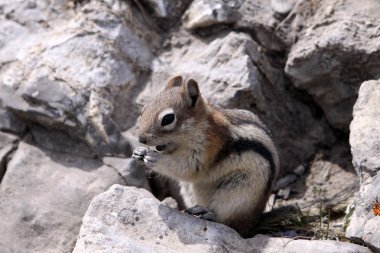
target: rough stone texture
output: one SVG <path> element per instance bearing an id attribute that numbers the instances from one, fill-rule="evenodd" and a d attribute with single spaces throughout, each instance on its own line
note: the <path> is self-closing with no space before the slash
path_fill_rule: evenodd
<path id="1" fill-rule="evenodd" d="M 103 157 L 103 163 L 115 169 L 122 177 L 124 181 L 126 186 L 133 186 L 150 190 L 149 184 L 147 180 L 146 175 L 145 167 L 142 163 L 137 163 L 135 159 L 129 158 L 128 159 L 115 157 Z"/>
<path id="2" fill-rule="evenodd" d="M 347 168 L 343 168 L 337 164 L 327 160 L 321 159 L 317 159 L 311 164 L 310 173 L 306 178 L 305 183 L 307 189 L 303 197 L 303 202 L 300 206 L 304 208 L 310 207 L 310 213 L 319 213 L 319 205 L 322 200 L 323 209 L 331 209 L 331 211 L 338 213 L 344 211 L 349 204 L 352 203 L 353 195 L 359 188 L 359 180 L 353 171 L 348 171 Z"/>
<path id="3" fill-rule="evenodd" d="M 20 55 L 20 49 L 30 45 L 39 41 L 39 33 L 48 30 L 71 17 L 74 15 L 73 9 L 70 9 L 66 1 L 44 0 L 16 1 L 0 0 L 0 32 L 0 66 L 18 59 Z M 6 79 L 11 82 L 11 76 Z"/>
<path id="4" fill-rule="evenodd" d="M 268 0 L 247 0 L 242 2 L 242 4 L 239 9 L 239 12 L 241 17 L 234 26 L 234 30 L 243 31 L 248 33 L 264 48 L 272 52 L 280 52 L 285 49 L 285 45 L 282 40 L 280 40 L 275 31 L 280 21 L 276 16 Z M 282 64 L 282 59 L 278 59 L 278 62 Z"/>
<path id="5" fill-rule="evenodd" d="M 362 177 L 362 180 L 375 175 L 380 169 L 380 89 L 380 80 L 376 81 L 368 81 L 363 83 L 360 88 L 359 95 L 354 107 L 353 117 L 354 118 L 350 126 L 350 140 L 351 150 L 353 157 L 353 164 L 358 175 Z"/>
<path id="6" fill-rule="evenodd" d="M 285 48 L 283 43 L 274 32 L 279 20 L 275 18 L 271 5 L 265 0 L 240 0 L 234 1 L 214 0 L 210 1 L 200 0 L 194 0 L 183 16 L 183 24 L 185 28 L 191 30 L 219 25 L 228 25 L 237 31 L 243 31 L 248 33 L 263 47 L 269 50 L 277 51 L 281 51 Z"/>
<path id="7" fill-rule="evenodd" d="M 142 0 L 142 2 L 149 6 L 149 8 L 153 10 L 153 14 L 157 17 L 159 18 L 170 19 L 176 19 L 180 17 L 185 10 L 191 1 L 192 0 Z"/>
<path id="8" fill-rule="evenodd" d="M 10 111 L 5 109 L 1 99 L 0 100 L 0 131 L 12 132 L 18 134 L 22 134 L 25 132 L 26 128 L 26 124 L 19 118 L 13 113 Z"/>
<path id="9" fill-rule="evenodd" d="M 287 201 L 277 200 L 274 207 L 277 207 L 297 204 L 302 211 L 308 215 L 320 215 L 320 209 L 322 203 L 322 211 L 325 212 L 329 210 L 333 213 L 344 213 L 346 207 L 352 203 L 354 194 L 359 188 L 359 180 L 352 167 L 349 163 L 343 163 L 344 159 L 343 157 L 338 157 L 338 163 L 335 159 L 342 154 L 345 155 L 346 150 L 342 151 L 341 148 L 336 148 L 331 153 L 329 158 L 328 158 L 321 154 L 317 155 L 315 159 L 311 161 L 309 169 L 307 173 L 299 177 L 297 181 L 290 185 L 291 193 L 291 198 Z M 340 233 L 344 233 L 343 229 Z"/>
<path id="10" fill-rule="evenodd" d="M 94 158 L 96 155 L 86 144 L 82 142 L 75 136 L 71 136 L 65 132 L 50 128 L 46 128 L 33 124 L 30 127 L 30 132 L 34 142 L 40 147 L 52 151 L 69 155 L 85 157 L 90 158 Z"/>
<path id="11" fill-rule="evenodd" d="M 286 176 L 279 179 L 276 183 L 274 189 L 274 191 L 276 191 L 280 189 L 284 188 L 295 181 L 296 181 L 297 177 L 297 176 L 293 174 L 290 174 Z"/>
<path id="12" fill-rule="evenodd" d="M 290 12 L 294 6 L 297 1 L 298 0 L 271 0 L 271 7 L 277 12 L 281 14 L 286 14 Z"/>
<path id="13" fill-rule="evenodd" d="M 325 252 L 370 252 L 367 248 L 347 243 L 332 241 L 318 241 L 296 240 L 281 238 L 272 238 L 260 235 L 250 239 L 243 239 L 236 232 L 224 225 L 195 218 L 168 207 L 154 198 L 152 194 L 142 189 L 114 185 L 106 192 L 99 195 L 93 199 L 85 216 L 75 248 L 73 253 L 92 252 L 112 252 L 116 253 L 127 252 L 252 252 Z"/>
<path id="14" fill-rule="evenodd" d="M 14 1 L 0 0 L 0 78 L 0 130 L 4 130 L 9 132 L 22 133 L 25 131 L 25 124 L 12 113 L 4 108 L 3 100 L 6 95 L 2 87 L 3 85 L 8 86 L 18 82 L 23 70 L 16 67 L 6 74 L 11 65 L 17 61 L 22 55 L 23 49 L 40 41 L 40 34 L 59 24 L 63 20 L 65 21 L 74 15 L 74 11 L 67 6 L 65 1 L 44 0 Z"/>
<path id="15" fill-rule="evenodd" d="M 305 172 L 306 169 L 305 166 L 301 165 L 299 165 L 293 170 L 294 171 L 292 172 L 298 176 L 302 176 Z"/>
<path id="16" fill-rule="evenodd" d="M 194 0 L 183 16 L 183 24 L 186 29 L 193 29 L 203 27 L 219 24 L 231 24 L 237 21 L 239 17 L 238 12 L 238 8 L 241 4 L 237 1 L 232 1 L 228 2 L 217 0 L 208 1 L 206 0 Z"/>
<path id="17" fill-rule="evenodd" d="M 380 252 L 380 216 L 375 216 L 372 208 L 374 203 L 380 201 L 380 157 L 379 159 L 380 146 L 380 80 L 376 81 L 368 81 L 363 83 L 360 88 L 358 99 L 354 107 L 353 116 L 354 118 L 350 126 L 350 138 L 351 150 L 353 158 L 353 163 L 358 174 L 362 181 L 360 190 L 355 197 L 355 210 L 351 218 L 350 224 L 347 230 L 346 236 L 358 241 L 363 242 L 372 247 L 375 251 Z"/>
<path id="18" fill-rule="evenodd" d="M 83 139 L 98 153 L 126 154 L 130 151 L 126 142 L 120 133 L 120 129 L 132 124 L 130 118 L 135 119 L 134 113 L 123 114 L 124 106 L 132 107 L 128 98 L 133 95 L 140 80 L 149 70 L 155 43 L 157 46 L 158 36 L 153 32 L 146 33 L 147 28 L 143 26 L 136 15 L 129 15 L 125 18 L 121 18 L 120 13 L 134 13 L 132 7 L 127 2 L 111 1 L 105 2 L 95 1 L 83 6 L 76 16 L 62 24 L 57 25 L 50 31 L 39 34 L 39 41 L 29 46 L 23 45 L 23 49 L 17 54 L 17 59 L 10 63 L 0 76 L 1 98 L 6 106 L 23 118 L 47 126 L 62 129 Z M 113 112 L 118 112 L 114 118 Z M 134 108 L 129 108 L 132 113 Z"/>
<path id="19" fill-rule="evenodd" d="M 183 31 L 174 34 L 166 44 L 166 50 L 153 62 L 151 79 L 137 99 L 138 103 L 144 104 L 151 99 L 153 95 L 162 90 L 168 79 L 175 74 L 182 74 L 186 77 L 191 77 L 198 81 L 203 96 L 211 103 L 226 108 L 243 108 L 256 112 L 268 126 L 272 133 L 280 151 L 281 162 L 284 172 L 289 172 L 295 167 L 313 154 L 316 145 L 321 142 L 327 145 L 332 144 L 335 138 L 323 118 L 314 117 L 314 113 L 307 104 L 298 100 L 289 88 L 282 69 L 272 64 L 271 59 L 266 53 L 266 51 L 246 34 L 233 32 L 222 34 L 216 38 L 208 39 L 201 39 Z"/>
<path id="20" fill-rule="evenodd" d="M 355 209 L 346 232 L 346 237 L 351 238 L 352 240 L 366 244 L 376 252 L 380 252 L 380 216 L 375 216 L 375 215 L 372 209 L 372 205 L 379 200 L 380 192 L 380 171 L 376 176 L 375 176 L 366 180 L 361 186 L 360 191 L 356 194 L 355 199 Z"/>
<path id="21" fill-rule="evenodd" d="M 22 136 L 29 135 L 38 148 L 22 143 L 15 157 L 23 162 L 17 163 L 9 153 L 13 146 L 13 137 L 4 139 L 5 146 L 0 149 L 0 167 L 8 169 L 0 186 L 0 213 L 7 219 L 0 219 L 0 252 L 68 252 L 72 250 L 81 217 L 91 197 L 115 182 L 151 189 L 155 196 L 169 205 L 174 206 L 173 196 L 181 207 L 177 184 L 147 172 L 132 161 L 122 159 L 137 142 L 135 124 L 139 109 L 136 103 L 145 103 L 162 88 L 169 77 L 179 73 L 197 79 L 206 98 L 217 106 L 248 109 L 258 114 L 269 127 L 280 151 L 283 175 L 291 173 L 297 165 L 304 164 L 307 172 L 297 174 L 297 180 L 286 188 L 287 203 L 298 202 L 303 210 L 313 210 L 318 213 L 321 199 L 327 208 L 341 212 L 351 199 L 359 180 L 345 164 L 351 154 L 339 158 L 313 159 L 317 152 L 332 153 L 338 142 L 348 147 L 348 135 L 339 130 L 348 131 L 352 108 L 361 81 L 379 78 L 379 15 L 380 3 L 375 0 L 339 0 L 334 2 L 327 0 L 236 0 L 192 0 L 102 0 L 80 1 L 37 0 L 19 1 L 0 0 L 0 130 Z M 374 84 L 363 96 L 351 128 L 351 141 L 355 167 L 363 182 L 348 234 L 352 238 L 377 247 L 378 217 L 371 215 L 371 202 L 379 195 L 376 159 L 379 137 L 377 133 L 379 100 L 364 98 L 377 93 Z M 336 242 L 292 241 L 261 236 L 244 241 L 225 226 L 202 222 L 166 208 L 160 208 L 181 225 L 168 235 L 184 249 L 216 250 L 228 245 L 243 252 L 253 245 L 260 252 L 307 250 L 317 252 Z M 132 250 L 157 248 L 163 252 L 179 250 L 156 235 L 148 234 L 153 241 L 132 237 L 141 244 Z M 102 237 L 122 243 L 125 238 L 120 236 L 130 225 L 120 226 L 116 234 Z M 168 228 L 152 215 L 150 228 L 161 231 Z M 355 245 L 339 244 L 357 251 Z M 108 241 L 96 241 L 106 248 Z M 105 221 L 112 221 L 112 214 L 107 215 Z M 93 160 L 101 154 L 103 162 Z M 104 236 L 104 232 L 87 237 Z M 351 252 L 346 248 L 334 252 Z M 133 216 L 119 215 L 128 220 Z M 201 230 L 206 223 L 208 231 Z"/>
<path id="22" fill-rule="evenodd" d="M 380 19 L 378 13 L 380 9 L 380 2 L 375 0 L 367 0 L 363 1 L 347 0 L 332 1 L 326 0 L 318 0 L 316 1 L 299 1 L 292 11 L 289 17 L 278 30 L 278 34 L 283 33 L 289 45 L 294 41 L 297 41 L 291 47 L 286 64 L 285 70 L 295 87 L 304 90 L 312 96 L 315 101 L 322 109 L 331 125 L 341 130 L 348 131 L 349 124 L 352 118 L 352 109 L 357 97 L 357 93 L 361 83 L 367 80 L 380 78 L 380 64 L 378 60 L 380 56 Z"/>
<path id="23" fill-rule="evenodd" d="M 104 191 L 113 184 L 123 182 L 117 172 L 97 160 L 90 159 L 39 149 L 29 144 L 21 142 L 13 158 L 8 164 L 7 170 L 0 186 L 0 212 L 3 217 L 0 221 L 0 252 L 6 253 L 31 252 L 71 252 L 77 236 L 83 215 L 87 209 L 92 197 Z"/>
<path id="24" fill-rule="evenodd" d="M 16 149 L 18 140 L 17 136 L 12 135 L 0 132 L 0 183 L 2 179 L 6 169 L 6 166 L 10 158 L 11 153 Z"/>

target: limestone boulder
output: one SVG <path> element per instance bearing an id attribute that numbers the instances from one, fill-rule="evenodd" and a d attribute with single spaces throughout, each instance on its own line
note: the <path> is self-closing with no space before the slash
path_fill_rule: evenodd
<path id="1" fill-rule="evenodd" d="M 357 98 L 360 85 L 363 81 L 380 78 L 380 64 L 378 60 L 380 56 L 380 19 L 378 13 L 380 9 L 380 4 L 377 0 L 356 1 L 352 0 L 348 1 L 342 0 L 337 1 L 319 0 L 314 2 L 308 1 L 298 1 L 289 16 L 277 29 L 279 36 L 291 47 L 286 63 L 285 70 L 295 87 L 306 91 L 320 107 L 323 111 L 331 125 L 335 128 L 348 132 L 350 123 L 352 119 L 352 108 Z"/>
<path id="2" fill-rule="evenodd" d="M 376 251 L 380 251 L 380 216 L 374 210 L 375 205 L 380 202 L 380 157 L 379 159 L 380 146 L 380 80 L 364 82 L 360 87 L 358 100 L 355 104 L 353 111 L 353 120 L 350 126 L 350 142 L 353 159 L 353 163 L 361 182 L 360 190 L 355 197 L 355 209 L 352 216 L 350 224 L 347 230 L 346 236 L 353 239 L 368 245 Z"/>
<path id="3" fill-rule="evenodd" d="M 294 240 L 283 238 L 273 238 L 261 235 L 248 239 L 243 239 L 232 229 L 224 225 L 203 220 L 185 214 L 173 209 L 158 201 L 152 194 L 145 190 L 132 187 L 125 187 L 118 185 L 114 185 L 106 192 L 99 195 L 93 199 L 85 216 L 75 248 L 73 253 L 82 253 L 89 252 L 93 253 L 102 252 L 124 253 L 131 252 L 261 252 L 341 252 L 348 253 L 361 252 L 370 253 L 367 248 L 353 244 L 334 241 L 320 241 Z"/>
<path id="4" fill-rule="evenodd" d="M 145 0 L 141 1 L 148 6 L 147 11 L 150 9 L 154 16 L 158 18 L 172 20 L 177 20 L 182 14 L 185 10 L 188 5 L 190 4 L 191 0 Z"/>
<path id="5" fill-rule="evenodd" d="M 183 26 L 187 29 L 193 31 L 202 30 L 203 28 L 206 34 L 213 28 L 226 26 L 230 26 L 234 31 L 243 31 L 251 35 L 262 47 L 277 52 L 285 50 L 285 45 L 276 35 L 275 30 L 281 19 L 276 18 L 275 12 L 268 1 L 262 0 L 241 0 L 233 1 L 213 0 L 209 1 L 203 0 L 194 0 L 184 14 L 182 18 Z"/>
<path id="6" fill-rule="evenodd" d="M 359 96 L 355 104 L 353 111 L 353 120 L 350 126 L 350 140 L 351 150 L 353 157 L 353 164 L 358 175 L 364 180 L 369 177 L 375 176 L 380 169 L 380 156 L 379 158 L 380 149 L 380 80 L 375 81 L 367 81 L 362 84 L 359 92 Z"/>
<path id="7" fill-rule="evenodd" d="M 0 100 L 0 131 L 13 132 L 11 133 L 21 134 L 25 133 L 26 129 L 26 125 L 25 122 L 18 117 L 12 112 L 6 109 L 3 104 L 1 98 Z"/>
<path id="8" fill-rule="evenodd" d="M 183 23 L 185 28 L 189 29 L 193 29 L 202 28 L 214 25 L 233 24 L 239 19 L 238 10 L 241 4 L 240 1 L 233 1 L 229 2 L 217 0 L 210 1 L 204 0 L 194 0 L 183 16 Z"/>
<path id="9" fill-rule="evenodd" d="M 38 34 L 38 39 L 29 45 L 23 44 L 16 57 L 0 73 L 0 98 L 4 103 L 5 107 L 27 121 L 36 122 L 44 126 L 63 130 L 82 139 L 99 155 L 109 154 L 124 155 L 130 152 L 128 144 L 120 133 L 122 129 L 132 125 L 136 117 L 136 109 L 129 98 L 138 90 L 143 76 L 148 73 L 153 56 L 152 52 L 158 44 L 159 38 L 154 32 L 148 32 L 139 14 L 129 2 L 111 1 L 94 1 L 81 6 L 77 13 L 63 22 L 56 24 L 53 29 L 48 29 Z M 6 47 L 2 52 L 9 52 Z M 124 19 L 122 13 L 128 14 Z"/>
<path id="10" fill-rule="evenodd" d="M 0 212 L 3 217 L 0 221 L 0 252 L 9 253 L 34 252 L 72 252 L 81 223 L 82 218 L 92 198 L 107 189 L 115 183 L 122 184 L 123 180 L 115 170 L 105 165 L 98 160 L 65 154 L 38 148 L 22 141 L 13 157 L 7 164 L 7 169 L 4 177 L 0 185 Z"/>

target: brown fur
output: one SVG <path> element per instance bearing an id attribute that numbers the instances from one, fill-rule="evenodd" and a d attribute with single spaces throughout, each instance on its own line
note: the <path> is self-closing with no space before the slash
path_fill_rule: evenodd
<path id="1" fill-rule="evenodd" d="M 207 120 L 209 124 L 209 126 L 205 132 L 207 137 L 207 143 L 205 147 L 206 154 L 205 158 L 202 162 L 209 165 L 213 162 L 215 155 L 218 153 L 224 142 L 224 138 L 223 136 L 228 130 L 227 123 L 228 125 L 228 123 L 224 117 L 218 111 L 214 110 L 212 110 Z M 206 168 L 210 166 L 205 166 Z"/>
<path id="2" fill-rule="evenodd" d="M 144 138 L 149 146 L 165 145 L 166 149 L 160 152 L 148 150 L 145 156 L 147 165 L 157 172 L 180 181 L 186 206 L 200 205 L 212 211 L 218 221 L 228 225 L 245 235 L 253 228 L 265 206 L 267 200 L 271 192 L 279 167 L 278 154 L 265 125 L 253 113 L 242 110 L 221 110 L 207 104 L 201 96 L 197 83 L 193 80 L 184 81 L 182 77 L 178 76 L 170 80 L 164 91 L 156 96 L 152 102 L 144 107 L 139 123 L 139 137 Z M 168 114 L 175 115 L 175 120 L 165 127 L 159 118 Z"/>

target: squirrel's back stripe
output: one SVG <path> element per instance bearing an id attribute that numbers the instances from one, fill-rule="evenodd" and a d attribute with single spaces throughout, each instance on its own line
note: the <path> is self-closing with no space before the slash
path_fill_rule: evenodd
<path id="1" fill-rule="evenodd" d="M 242 110 L 238 110 L 224 109 L 226 110 L 221 110 L 224 116 L 228 119 L 231 124 L 236 126 L 248 124 L 253 125 L 258 128 L 265 132 L 270 138 L 271 136 L 270 132 L 268 129 L 261 121 L 256 115 L 248 111 Z"/>
<path id="2" fill-rule="evenodd" d="M 242 138 L 233 139 L 226 141 L 215 157 L 214 163 L 217 164 L 221 162 L 226 159 L 229 159 L 230 155 L 235 153 L 239 155 L 245 152 L 249 152 L 250 151 L 258 154 L 266 160 L 268 161 L 270 169 L 270 175 L 268 178 L 267 187 L 268 191 L 271 186 L 273 177 L 276 173 L 276 166 L 271 151 L 262 143 L 256 140 L 252 139 Z"/>

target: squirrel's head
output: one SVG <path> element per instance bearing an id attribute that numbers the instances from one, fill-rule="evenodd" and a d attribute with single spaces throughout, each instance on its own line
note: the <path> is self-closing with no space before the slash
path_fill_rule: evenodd
<path id="1" fill-rule="evenodd" d="M 198 85 L 196 81 L 192 79 L 186 81 L 180 76 L 176 76 L 169 81 L 164 90 L 155 97 L 153 101 L 143 107 L 139 121 L 139 129 L 138 136 L 141 143 L 151 146 L 156 146 L 156 151 L 164 151 L 176 147 L 189 136 L 193 136 L 190 133 L 195 130 L 197 125 L 202 122 L 207 112 L 207 107 L 200 93 Z"/>

